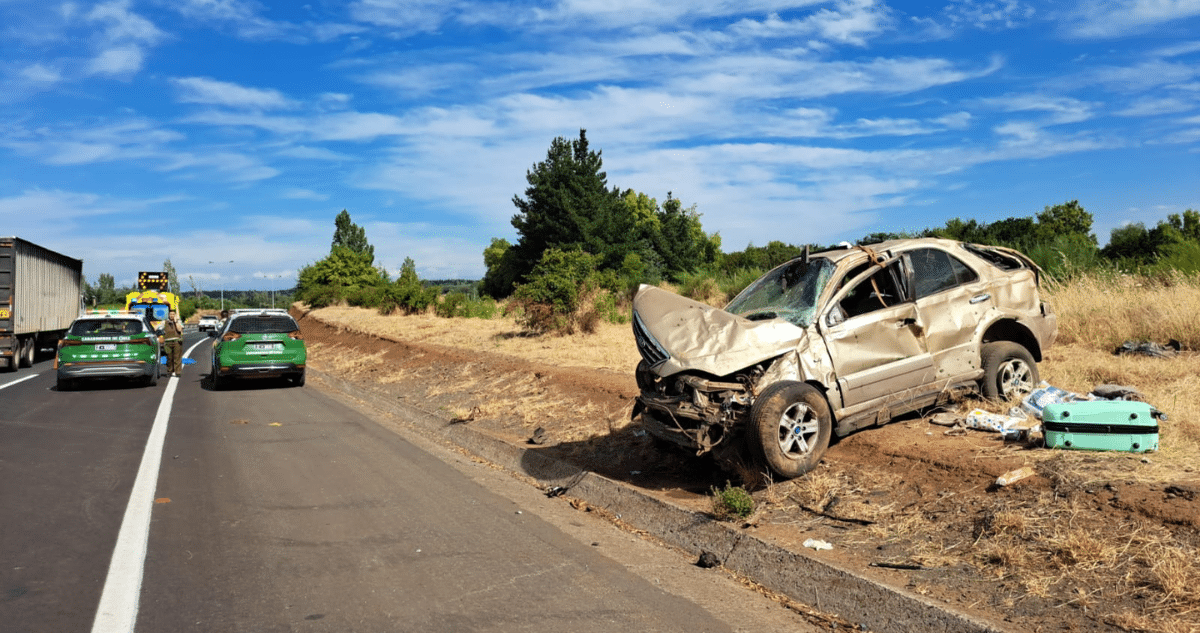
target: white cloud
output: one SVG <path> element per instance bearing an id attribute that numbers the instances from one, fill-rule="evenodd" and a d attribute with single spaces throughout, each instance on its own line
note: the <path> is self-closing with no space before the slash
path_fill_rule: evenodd
<path id="1" fill-rule="evenodd" d="M 279 196 L 285 199 L 291 199 L 314 200 L 323 201 L 328 199 L 329 195 L 316 192 L 308 189 L 292 188 L 282 192 Z"/>
<path id="2" fill-rule="evenodd" d="M 135 73 L 140 70 L 143 60 L 143 54 L 140 46 L 130 45 L 103 50 L 88 63 L 86 69 L 89 74 L 124 75 Z"/>
<path id="3" fill-rule="evenodd" d="M 1068 97 L 1050 96 L 1038 94 L 1018 94 L 979 99 L 978 102 L 988 107 L 1005 112 L 1043 112 L 1048 114 L 1044 124 L 1064 124 L 1085 121 L 1093 117 L 1093 109 L 1098 105 Z"/>
<path id="4" fill-rule="evenodd" d="M 1193 100 L 1191 101 L 1170 97 L 1150 98 L 1137 100 L 1124 109 L 1116 112 L 1119 116 L 1141 117 L 1154 116 L 1184 112 L 1196 109 L 1200 104 Z"/>
<path id="5" fill-rule="evenodd" d="M 1105 2 L 1083 2 L 1076 5 L 1077 9 L 1066 16 L 1064 27 L 1070 35 L 1086 38 L 1114 38 L 1142 32 L 1179 20 L 1200 15 L 1200 3 L 1196 0 L 1109 0 Z"/>
<path id="6" fill-rule="evenodd" d="M 295 107 L 294 103 L 277 90 L 245 87 L 232 83 L 201 77 L 172 78 L 170 81 L 180 89 L 179 101 L 185 102 L 261 109 L 278 109 Z"/>
<path id="7" fill-rule="evenodd" d="M 57 83 L 63 79 L 62 75 L 59 70 L 45 65 L 41 63 L 34 63 L 21 70 L 20 75 L 31 81 L 42 84 Z"/>
<path id="8" fill-rule="evenodd" d="M 887 7 L 872 0 L 842 0 L 830 8 L 822 8 L 807 16 L 792 20 L 783 19 L 775 13 L 762 20 L 744 19 L 731 26 L 730 31 L 740 36 L 758 39 L 775 38 L 819 37 L 830 41 L 864 46 L 869 38 L 879 34 L 889 27 L 891 21 Z"/>

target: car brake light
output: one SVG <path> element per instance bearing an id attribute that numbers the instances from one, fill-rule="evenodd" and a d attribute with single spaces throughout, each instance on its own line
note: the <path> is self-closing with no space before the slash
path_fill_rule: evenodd
<path id="1" fill-rule="evenodd" d="M 241 334 L 234 332 L 228 332 L 222 336 L 222 341 L 232 341 L 241 338 Z"/>

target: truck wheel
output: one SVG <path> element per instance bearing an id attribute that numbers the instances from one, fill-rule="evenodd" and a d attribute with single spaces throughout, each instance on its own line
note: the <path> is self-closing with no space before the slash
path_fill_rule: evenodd
<path id="1" fill-rule="evenodd" d="M 982 386 L 983 395 L 987 398 L 1008 401 L 1018 399 L 1032 392 L 1039 382 L 1039 375 L 1036 363 L 1028 350 L 1019 344 L 1007 341 L 1000 341 L 984 344 L 981 354 L 981 359 L 984 375 Z"/>
<path id="2" fill-rule="evenodd" d="M 832 429 L 832 418 L 828 403 L 817 389 L 805 383 L 789 381 L 770 386 L 754 401 L 750 418 L 750 448 L 774 474 L 785 479 L 795 478 L 806 473 L 816 467 L 828 446 Z"/>
<path id="3" fill-rule="evenodd" d="M 20 341 L 19 351 L 20 353 L 19 366 L 23 368 L 28 368 L 33 366 L 36 349 L 35 338 L 28 338 Z"/>
<path id="4" fill-rule="evenodd" d="M 0 371 L 8 372 L 12 372 L 17 369 L 18 361 L 18 356 L 15 349 L 14 354 L 0 361 Z"/>

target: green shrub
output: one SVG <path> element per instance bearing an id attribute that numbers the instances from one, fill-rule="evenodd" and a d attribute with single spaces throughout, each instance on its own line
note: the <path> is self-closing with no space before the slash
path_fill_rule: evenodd
<path id="1" fill-rule="evenodd" d="M 469 300 L 466 294 L 462 292 L 450 292 L 443 297 L 441 301 L 436 303 L 435 312 L 439 317 L 450 318 L 467 316 L 467 309 Z"/>
<path id="2" fill-rule="evenodd" d="M 516 318 L 522 327 L 530 332 L 571 334 L 580 326 L 580 302 L 582 296 L 591 296 L 597 287 L 595 271 L 599 258 L 581 251 L 564 251 L 557 249 L 548 249 L 543 254 L 542 258 L 531 273 L 526 283 L 517 286 L 511 303 L 521 308 L 521 314 Z"/>
<path id="3" fill-rule="evenodd" d="M 313 308 L 321 308 L 341 304 L 344 300 L 344 287 L 339 285 L 326 284 L 310 286 L 297 293 L 299 299 L 308 305 Z"/>
<path id="4" fill-rule="evenodd" d="M 733 486 L 728 481 L 724 490 L 716 487 L 711 488 L 713 514 L 717 519 L 726 521 L 746 518 L 754 511 L 755 503 L 749 492 L 741 486 Z"/>
<path id="5" fill-rule="evenodd" d="M 386 293 L 386 286 L 380 285 L 373 285 L 369 286 L 345 288 L 345 300 L 349 305 L 366 308 L 378 308 L 384 300 Z"/>

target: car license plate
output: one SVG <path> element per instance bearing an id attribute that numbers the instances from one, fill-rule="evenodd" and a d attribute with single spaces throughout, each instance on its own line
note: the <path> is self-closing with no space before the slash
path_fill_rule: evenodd
<path id="1" fill-rule="evenodd" d="M 96 344 L 95 347 L 96 351 L 115 351 L 117 347 L 116 344 Z"/>
<path id="2" fill-rule="evenodd" d="M 255 343 L 249 345 L 249 348 L 254 351 L 273 351 L 279 348 L 278 344 L 272 343 Z"/>

